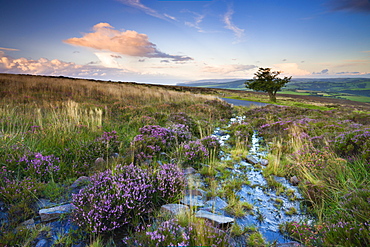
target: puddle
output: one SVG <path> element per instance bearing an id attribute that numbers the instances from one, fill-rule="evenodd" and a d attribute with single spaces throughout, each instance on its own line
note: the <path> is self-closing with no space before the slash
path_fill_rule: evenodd
<path id="1" fill-rule="evenodd" d="M 242 201 L 245 201 L 254 205 L 253 213 L 240 218 L 235 219 L 240 226 L 248 226 L 255 225 L 267 241 L 271 242 L 282 243 L 292 241 L 279 232 L 279 225 L 285 222 L 307 220 L 308 217 L 300 207 L 300 202 L 303 198 L 296 187 L 292 185 L 283 177 L 279 177 L 275 176 L 274 179 L 285 187 L 285 193 L 280 193 L 273 189 L 269 188 L 266 180 L 262 173 L 264 167 L 256 166 L 246 161 L 242 161 L 234 165 L 233 174 L 238 175 L 242 174 L 248 177 L 251 185 L 243 185 L 242 189 L 236 193 Z M 249 154 L 259 161 L 265 157 L 268 152 L 266 147 L 258 133 L 255 131 L 252 138 Z M 214 132 L 214 136 L 219 138 L 221 145 L 227 145 L 227 141 L 230 136 L 224 130 L 217 128 Z M 244 117 L 232 118 L 230 124 L 243 121 Z M 297 210 L 294 214 L 290 215 L 288 210 L 294 210 L 290 208 Z M 231 159 L 229 155 L 224 155 L 224 160 Z M 228 214 L 220 210 L 220 213 L 227 215 Z"/>

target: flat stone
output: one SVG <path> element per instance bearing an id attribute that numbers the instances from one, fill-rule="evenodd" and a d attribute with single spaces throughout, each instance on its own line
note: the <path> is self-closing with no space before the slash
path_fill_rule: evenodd
<path id="1" fill-rule="evenodd" d="M 252 164 L 258 164 L 259 162 L 258 158 L 252 155 L 247 155 L 246 158 L 246 160 Z"/>
<path id="2" fill-rule="evenodd" d="M 161 211 L 164 212 L 169 213 L 173 215 L 177 215 L 183 212 L 185 212 L 189 210 L 189 207 L 185 205 L 181 204 L 166 204 L 161 206 Z"/>
<path id="3" fill-rule="evenodd" d="M 188 190 L 187 189 L 186 194 L 190 196 L 190 195 L 195 196 L 199 196 L 203 197 L 207 194 L 206 193 L 204 190 L 200 189 L 191 189 L 193 190 Z"/>
<path id="4" fill-rule="evenodd" d="M 205 203 L 206 205 L 207 206 L 208 206 L 214 209 L 215 210 L 219 210 L 223 209 L 229 205 L 223 200 L 219 197 L 216 197 L 210 200 Z"/>
<path id="5" fill-rule="evenodd" d="M 47 247 L 51 246 L 51 245 L 48 240 L 44 239 L 40 239 L 35 246 L 36 247 Z"/>
<path id="6" fill-rule="evenodd" d="M 268 160 L 264 159 L 261 159 L 260 162 L 261 165 L 266 166 L 268 165 Z"/>
<path id="7" fill-rule="evenodd" d="M 46 222 L 60 218 L 61 215 L 66 213 L 70 213 L 72 211 L 73 207 L 73 205 L 71 204 L 65 204 L 67 205 L 63 205 L 55 207 L 44 209 L 39 210 L 39 214 L 42 222 Z"/>
<path id="8" fill-rule="evenodd" d="M 291 242 L 276 244 L 277 247 L 302 247 L 305 246 L 297 242 L 293 241 Z"/>
<path id="9" fill-rule="evenodd" d="M 299 184 L 300 181 L 299 180 L 296 176 L 294 176 L 290 178 L 290 183 L 295 186 Z"/>
<path id="10" fill-rule="evenodd" d="M 203 207 L 205 205 L 203 199 L 202 201 L 202 196 L 196 195 L 187 195 L 181 200 L 181 204 L 182 203 L 186 205 L 191 206 Z"/>
<path id="11" fill-rule="evenodd" d="M 189 167 L 184 169 L 183 170 L 184 175 L 190 175 L 196 173 L 196 171 L 193 167 Z"/>
<path id="12" fill-rule="evenodd" d="M 20 226 L 23 226 L 27 228 L 27 229 L 31 229 L 35 226 L 35 222 L 34 219 L 30 219 L 26 221 L 25 221 L 20 224 Z"/>
<path id="13" fill-rule="evenodd" d="M 225 224 L 229 224 L 234 222 L 234 219 L 229 217 L 224 216 L 215 214 L 207 211 L 201 210 L 199 210 L 196 214 L 195 216 L 199 218 L 204 218 L 209 220 L 220 225 Z"/>

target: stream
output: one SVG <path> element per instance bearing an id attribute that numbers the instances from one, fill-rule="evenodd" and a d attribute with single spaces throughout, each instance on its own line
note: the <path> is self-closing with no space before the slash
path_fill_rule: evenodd
<path id="1" fill-rule="evenodd" d="M 295 221 L 308 220 L 308 217 L 301 208 L 300 203 L 303 198 L 299 192 L 297 187 L 292 185 L 283 177 L 274 176 L 275 181 L 281 183 L 285 188 L 285 193 L 279 193 L 274 189 L 269 188 L 266 180 L 262 173 L 264 166 L 256 166 L 246 161 L 241 161 L 234 165 L 233 174 L 245 174 L 250 182 L 250 185 L 243 185 L 241 190 L 236 194 L 240 196 L 240 200 L 245 201 L 254 205 L 253 214 L 248 214 L 243 217 L 234 219 L 241 226 L 256 226 L 268 242 L 284 243 L 292 241 L 279 232 L 279 224 L 290 221 Z M 262 161 L 268 152 L 266 146 L 261 144 L 262 138 L 258 136 L 257 131 L 254 131 L 248 157 L 251 156 L 259 162 Z M 227 141 L 230 136 L 227 131 L 217 128 L 213 135 L 219 139 L 221 145 L 227 145 Z M 238 117 L 230 119 L 230 125 L 234 123 L 243 121 L 243 118 Z M 286 214 L 292 207 L 297 210 L 292 214 Z M 230 155 L 225 155 L 224 161 L 230 159 Z M 220 210 L 220 212 L 228 217 L 227 213 Z"/>

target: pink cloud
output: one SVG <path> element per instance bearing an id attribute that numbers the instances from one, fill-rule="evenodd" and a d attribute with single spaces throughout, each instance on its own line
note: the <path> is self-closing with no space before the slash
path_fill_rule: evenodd
<path id="1" fill-rule="evenodd" d="M 19 51 L 19 49 L 9 48 L 0 47 L 0 50 L 13 51 Z"/>
<path id="2" fill-rule="evenodd" d="M 28 74 L 41 75 L 59 75 L 80 77 L 89 76 L 103 76 L 110 72 L 119 71 L 109 68 L 100 67 L 94 66 L 84 65 L 80 65 L 70 62 L 64 62 L 57 59 L 50 60 L 43 58 L 36 60 L 21 58 L 16 59 L 5 55 L 1 50 L 0 52 L 0 72 L 3 73 Z"/>
<path id="3" fill-rule="evenodd" d="M 274 70 L 282 71 L 283 74 L 295 76 L 303 76 L 312 74 L 309 71 L 298 68 L 298 64 L 294 63 L 282 63 L 280 64 L 274 64 L 273 69 Z"/>
<path id="4" fill-rule="evenodd" d="M 114 29 L 110 24 L 106 23 L 99 23 L 94 26 L 93 29 L 94 32 L 85 34 L 82 38 L 71 38 L 63 41 L 66 43 L 74 45 L 88 47 L 99 50 L 104 50 L 130 56 L 146 57 L 151 58 L 166 58 L 171 59 L 174 61 L 181 61 L 192 60 L 192 58 L 184 56 L 172 55 L 164 53 L 160 51 L 156 48 L 156 45 L 150 42 L 148 36 L 145 34 L 140 34 L 135 31 L 128 30 L 122 32 Z"/>

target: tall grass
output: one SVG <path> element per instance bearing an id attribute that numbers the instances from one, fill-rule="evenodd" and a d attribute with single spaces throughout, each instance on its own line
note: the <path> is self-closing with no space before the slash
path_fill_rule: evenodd
<path id="1" fill-rule="evenodd" d="M 67 199 L 68 185 L 81 176 L 91 176 L 107 170 L 114 170 L 118 164 L 127 164 L 134 162 L 137 166 L 150 171 L 160 170 L 156 159 L 139 161 L 132 158 L 132 142 L 143 126 L 160 126 L 165 129 L 170 129 L 175 124 L 181 124 L 180 120 L 184 118 L 194 139 L 207 137 L 222 120 L 231 118 L 232 109 L 213 96 L 173 91 L 158 87 L 129 83 L 114 83 L 77 79 L 36 76 L 0 74 L 0 200 L 6 202 L 12 222 L 1 225 L 0 244 L 18 244 L 5 239 L 13 234 L 14 226 L 36 214 L 33 203 L 43 197 L 58 203 Z M 217 147 L 207 146 L 209 155 L 201 161 L 212 164 L 217 162 Z M 171 151 L 182 150 L 173 146 L 162 152 L 169 152 L 163 156 L 163 161 L 184 156 L 183 154 L 173 155 Z M 46 172 L 51 167 L 53 172 L 46 176 L 31 173 L 29 169 L 41 169 Z M 212 238 L 203 240 L 200 236 L 192 242 L 212 243 Z M 91 236 L 96 240 L 92 245 L 104 245 L 98 236 Z M 72 234 L 62 238 L 71 243 Z M 198 223 L 194 223 L 194 229 L 203 228 Z M 181 165 L 182 159 L 176 159 L 177 165 Z M 209 228 L 209 234 L 214 234 L 213 228 Z M 176 146 L 182 145 L 186 143 L 177 143 Z M 157 210 L 154 208 L 149 210 L 151 212 Z M 177 133 L 183 133 L 180 128 Z M 35 168 L 36 163 L 41 165 Z M 202 143 L 199 147 L 204 148 Z"/>

